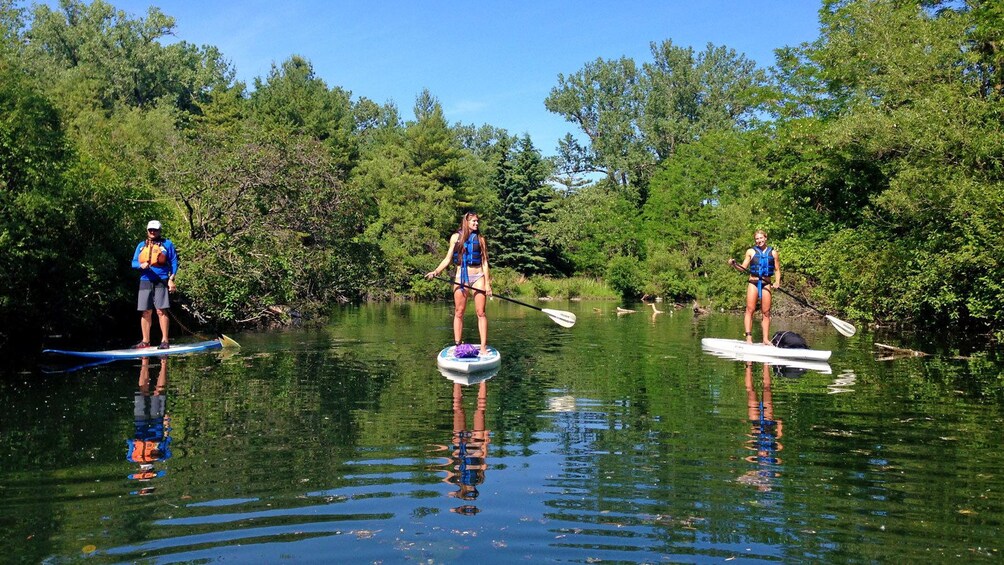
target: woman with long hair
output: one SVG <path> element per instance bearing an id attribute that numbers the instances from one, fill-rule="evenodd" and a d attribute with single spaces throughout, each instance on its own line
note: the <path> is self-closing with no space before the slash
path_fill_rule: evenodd
<path id="1" fill-rule="evenodd" d="M 463 318 L 469 297 L 474 297 L 480 340 L 480 351 L 482 355 L 488 354 L 487 343 L 488 320 L 485 311 L 485 305 L 488 297 L 492 296 L 487 248 L 485 240 L 479 233 L 479 218 L 476 213 L 468 212 L 462 217 L 459 229 L 451 235 L 445 256 L 437 268 L 426 274 L 426 278 L 431 279 L 437 276 L 452 263 L 458 268 L 454 277 L 453 293 L 455 304 L 453 324 L 455 344 L 460 344 L 462 338 Z"/>

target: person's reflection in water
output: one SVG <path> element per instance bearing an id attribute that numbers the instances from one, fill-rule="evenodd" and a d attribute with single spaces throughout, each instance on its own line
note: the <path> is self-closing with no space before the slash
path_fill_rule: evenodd
<path id="1" fill-rule="evenodd" d="M 766 363 L 762 364 L 763 369 L 762 374 L 763 385 L 762 396 L 758 398 L 753 379 L 753 363 L 747 361 L 745 371 L 745 384 L 747 395 L 748 418 L 751 423 L 750 439 L 746 443 L 747 449 L 755 453 L 745 459 L 756 466 L 741 477 L 738 481 L 753 486 L 762 492 L 770 492 L 780 476 L 780 472 L 782 460 L 776 455 L 784 448 L 778 440 L 782 437 L 782 421 L 774 418 L 771 384 L 771 366 Z"/>
<path id="2" fill-rule="evenodd" d="M 461 514 L 473 515 L 481 511 L 473 503 L 479 496 L 478 486 L 484 482 L 489 438 L 489 431 L 485 429 L 485 414 L 487 401 L 486 382 L 482 381 L 478 386 L 477 404 L 473 419 L 472 427 L 468 430 L 463 403 L 463 385 L 453 383 L 453 413 L 454 417 L 452 445 L 448 448 L 451 452 L 444 482 L 458 486 L 458 490 L 448 495 L 457 498 L 466 503 L 450 511 Z"/>
<path id="3" fill-rule="evenodd" d="M 127 440 L 127 460 L 139 465 L 137 471 L 127 476 L 131 479 L 146 483 L 165 474 L 165 470 L 155 470 L 154 464 L 171 458 L 170 418 L 166 411 L 167 357 L 160 358 L 159 370 L 156 380 L 151 389 L 151 366 L 149 357 L 144 357 L 141 361 L 138 389 L 134 397 L 134 438 Z M 152 493 L 155 487 L 148 485 L 130 494 L 145 495 Z"/>

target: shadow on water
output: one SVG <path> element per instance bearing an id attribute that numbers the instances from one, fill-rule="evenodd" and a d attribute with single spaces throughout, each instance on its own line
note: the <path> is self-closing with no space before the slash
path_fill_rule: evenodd
<path id="1" fill-rule="evenodd" d="M 230 358 L 214 352 L 146 362 L 130 360 L 55 374 L 29 373 L 0 380 L 0 535 L 9 553 L 26 562 L 126 562 L 335 560 L 344 555 L 359 561 L 489 561 L 752 562 L 945 561 L 993 561 L 1000 558 L 999 532 L 1004 513 L 1002 371 L 991 359 L 938 357 L 877 361 L 868 330 L 846 339 L 819 319 L 776 320 L 832 354 L 829 372 L 720 358 L 701 351 L 700 338 L 741 336 L 741 317 L 667 310 L 618 316 L 610 303 L 562 304 L 579 317 L 574 329 L 559 328 L 539 312 L 513 305 L 491 303 L 491 343 L 502 352 L 502 365 L 493 376 L 456 378 L 441 374 L 433 359 L 451 332 L 450 307 L 439 303 L 345 307 L 325 329 L 236 336 L 244 347 Z"/>

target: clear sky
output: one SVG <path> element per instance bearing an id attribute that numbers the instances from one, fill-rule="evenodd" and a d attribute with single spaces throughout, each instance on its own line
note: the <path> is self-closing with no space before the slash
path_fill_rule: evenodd
<path id="1" fill-rule="evenodd" d="M 537 148 L 547 155 L 554 154 L 557 141 L 567 133 L 577 133 L 576 127 L 544 109 L 544 101 L 560 74 L 571 75 L 596 58 L 613 59 L 626 56 L 638 63 L 651 62 L 650 43 L 672 40 L 675 45 L 702 50 L 708 43 L 729 46 L 766 68 L 774 63 L 773 49 L 817 38 L 819 0 L 393 0 L 105 0 L 133 16 L 144 16 L 152 4 L 176 19 L 175 38 L 199 45 L 215 45 L 233 65 L 239 78 L 251 88 L 255 77 L 265 77 L 272 66 L 295 54 L 306 58 L 329 87 L 338 86 L 352 93 L 353 98 L 366 97 L 380 103 L 394 101 L 404 119 L 412 119 L 415 98 L 425 87 L 442 103 L 448 122 L 503 127 L 516 136 L 528 132 Z"/>

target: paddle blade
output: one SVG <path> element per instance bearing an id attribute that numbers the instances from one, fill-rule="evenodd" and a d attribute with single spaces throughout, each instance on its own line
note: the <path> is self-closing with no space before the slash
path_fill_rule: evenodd
<path id="1" fill-rule="evenodd" d="M 824 316 L 833 326 L 838 332 L 847 337 L 853 336 L 856 332 L 856 328 L 852 324 L 829 315 Z"/>
<path id="2" fill-rule="evenodd" d="M 573 327 L 576 322 L 576 317 L 573 313 L 565 311 L 549 309 L 542 309 L 540 310 L 550 317 L 550 319 L 562 327 L 569 328 Z"/>
<path id="3" fill-rule="evenodd" d="M 219 339 L 221 342 L 224 348 L 229 348 L 238 349 L 240 348 L 240 344 L 231 338 L 222 334 L 221 334 Z"/>

